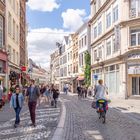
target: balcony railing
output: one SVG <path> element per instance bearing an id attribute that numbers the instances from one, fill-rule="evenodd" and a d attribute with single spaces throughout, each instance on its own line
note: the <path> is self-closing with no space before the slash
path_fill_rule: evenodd
<path id="1" fill-rule="evenodd" d="M 134 8 L 130 9 L 130 17 L 131 19 L 135 18 L 140 17 L 140 12 Z"/>

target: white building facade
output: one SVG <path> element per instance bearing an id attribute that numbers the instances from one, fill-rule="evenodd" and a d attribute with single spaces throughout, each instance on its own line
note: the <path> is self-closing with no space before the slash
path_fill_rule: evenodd
<path id="1" fill-rule="evenodd" d="M 8 72 L 11 78 L 10 79 L 11 82 L 9 83 L 10 85 L 18 83 L 20 78 L 20 69 L 19 65 L 20 61 L 20 29 L 20 1 L 18 0 L 6 0 L 6 27 L 6 44 L 7 50 L 9 54 L 9 60 L 8 65 L 9 67 Z"/>
<path id="2" fill-rule="evenodd" d="M 85 52 L 88 51 L 88 23 L 86 23 L 77 31 L 78 35 L 78 60 L 79 58 L 78 71 L 79 75 L 77 79 L 79 82 L 79 84 L 83 84 L 84 80 L 84 76 L 85 64 Z"/>
<path id="3" fill-rule="evenodd" d="M 130 0 L 132 1 L 126 0 L 127 1 L 121 0 L 91 0 L 91 12 L 92 18 L 89 23 L 91 27 L 91 55 L 92 75 L 91 73 L 92 80 L 92 85 L 96 84 L 98 79 L 103 79 L 109 91 L 110 97 L 115 98 L 127 98 L 131 96 L 140 96 L 140 38 L 140 0 Z"/>

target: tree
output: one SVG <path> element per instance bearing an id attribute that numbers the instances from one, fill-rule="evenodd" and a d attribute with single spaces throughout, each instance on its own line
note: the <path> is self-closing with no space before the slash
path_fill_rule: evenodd
<path id="1" fill-rule="evenodd" d="M 85 73 L 84 71 L 85 79 L 85 84 L 88 88 L 90 86 L 91 82 L 91 57 L 88 51 L 86 51 L 85 54 L 85 59 L 84 57 L 85 61 Z"/>

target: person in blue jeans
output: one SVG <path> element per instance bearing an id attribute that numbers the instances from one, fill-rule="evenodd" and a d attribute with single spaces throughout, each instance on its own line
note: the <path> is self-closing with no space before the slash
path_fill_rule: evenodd
<path id="1" fill-rule="evenodd" d="M 11 106 L 14 108 L 16 116 L 14 127 L 16 128 L 20 123 L 20 113 L 23 106 L 24 101 L 24 97 L 22 93 L 20 92 L 20 88 L 18 84 L 15 88 L 15 93 L 12 94 L 10 102 Z"/>

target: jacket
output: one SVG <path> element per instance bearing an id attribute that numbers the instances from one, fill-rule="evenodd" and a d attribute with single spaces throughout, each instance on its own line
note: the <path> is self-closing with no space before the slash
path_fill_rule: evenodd
<path id="1" fill-rule="evenodd" d="M 27 90 L 26 96 L 29 96 L 29 102 L 37 102 L 37 98 L 38 99 L 40 95 L 40 91 L 38 87 L 36 85 L 35 88 L 34 86 L 33 93 L 31 92 L 32 88 L 31 85 Z"/>
<path id="2" fill-rule="evenodd" d="M 16 93 L 13 93 L 12 97 L 11 95 L 10 105 L 14 108 L 18 107 L 17 106 L 16 101 Z M 24 101 L 24 97 L 22 93 L 19 93 L 18 98 L 18 100 L 20 108 L 22 108 Z"/>
<path id="3" fill-rule="evenodd" d="M 55 99 L 57 99 L 59 97 L 59 93 L 60 94 L 58 89 L 52 89 L 53 97 Z"/>

